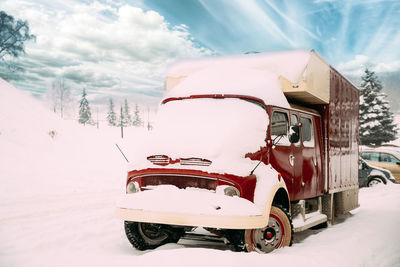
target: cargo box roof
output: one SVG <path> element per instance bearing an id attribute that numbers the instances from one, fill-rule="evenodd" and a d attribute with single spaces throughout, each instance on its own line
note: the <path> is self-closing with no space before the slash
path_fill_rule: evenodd
<path id="1" fill-rule="evenodd" d="M 181 62 L 172 66 L 167 73 L 166 82 L 166 93 L 165 98 L 174 97 L 186 97 L 191 95 L 208 94 L 231 94 L 248 95 L 262 99 L 268 105 L 273 105 L 285 107 L 289 107 L 286 97 L 297 99 L 301 101 L 316 104 L 329 103 L 329 76 L 330 66 L 313 51 L 292 51 L 288 52 L 266 53 L 217 58 L 208 58 L 197 60 Z"/>

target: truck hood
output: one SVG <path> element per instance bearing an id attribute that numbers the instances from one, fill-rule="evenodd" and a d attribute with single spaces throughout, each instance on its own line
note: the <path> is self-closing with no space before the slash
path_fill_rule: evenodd
<path id="1" fill-rule="evenodd" d="M 182 159 L 194 159 L 201 163 L 182 166 L 186 164 L 169 164 L 168 167 L 199 169 L 209 172 L 225 173 L 225 172 L 248 175 L 255 162 L 245 158 L 246 153 L 257 151 L 264 146 L 269 122 L 267 113 L 261 106 L 242 99 L 208 99 L 191 99 L 171 101 L 161 106 L 158 115 L 154 131 L 150 134 L 146 140 L 140 140 L 137 148 L 133 148 L 135 152 L 133 162 L 130 166 L 131 170 L 155 167 L 154 161 L 149 160 L 149 157 L 162 156 L 176 163 L 182 163 Z M 210 164 L 201 164 L 210 161 Z"/>

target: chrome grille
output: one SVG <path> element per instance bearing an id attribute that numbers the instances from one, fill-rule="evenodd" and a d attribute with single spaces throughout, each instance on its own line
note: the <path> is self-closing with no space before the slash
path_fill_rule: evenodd
<path id="1" fill-rule="evenodd" d="M 183 165 L 189 165 L 206 166 L 210 166 L 212 162 L 210 160 L 198 158 L 185 158 L 180 159 L 180 164 Z"/>
<path id="2" fill-rule="evenodd" d="M 165 166 L 169 164 L 170 160 L 171 159 L 167 156 L 163 155 L 155 155 L 147 157 L 148 160 L 154 164 L 157 165 Z"/>
<path id="3" fill-rule="evenodd" d="M 151 162 L 156 165 L 165 166 L 172 164 L 180 163 L 181 165 L 202 166 L 210 166 L 212 163 L 212 161 L 205 159 L 197 158 L 191 157 L 193 158 L 182 158 L 174 160 L 169 157 L 165 155 L 153 155 L 146 158 Z"/>

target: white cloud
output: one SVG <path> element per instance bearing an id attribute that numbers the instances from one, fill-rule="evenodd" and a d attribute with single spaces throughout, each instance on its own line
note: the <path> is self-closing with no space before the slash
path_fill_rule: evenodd
<path id="1" fill-rule="evenodd" d="M 377 73 L 381 73 L 394 72 L 400 71 L 400 61 L 398 60 L 393 61 L 389 62 L 372 62 L 368 56 L 362 55 L 356 55 L 355 58 L 349 61 L 340 63 L 337 69 L 346 74 L 356 76 L 360 76 L 363 74 L 366 67 Z"/>
<path id="2" fill-rule="evenodd" d="M 131 91 L 148 90 L 154 93 L 154 88 L 161 88 L 164 71 L 167 65 L 178 59 L 198 57 L 213 54 L 209 50 L 201 47 L 196 44 L 190 34 L 188 27 L 184 25 L 171 26 L 164 17 L 154 11 L 145 11 L 140 8 L 127 5 L 121 5 L 111 1 L 104 3 L 95 1 L 90 4 L 84 4 L 73 0 L 65 1 L 39 1 L 35 3 L 24 0 L 3 0 L 0 5 L 1 9 L 17 18 L 28 20 L 32 33 L 38 36 L 36 43 L 27 43 L 26 48 L 27 56 L 20 59 L 30 63 L 33 68 L 44 68 L 54 76 L 63 75 L 71 78 L 80 91 L 83 86 L 90 86 L 109 87 L 111 95 L 113 89 L 121 90 L 121 87 Z M 49 82 L 49 78 L 42 77 L 43 81 Z"/>
<path id="3" fill-rule="evenodd" d="M 379 73 L 384 72 L 393 72 L 400 71 L 400 60 L 395 61 L 386 63 L 384 63 L 384 62 L 376 64 L 376 65 L 374 68 L 375 71 Z"/>
<path id="4" fill-rule="evenodd" d="M 364 71 L 365 67 L 369 64 L 369 60 L 368 56 L 362 55 L 356 55 L 355 58 L 349 61 L 339 63 L 337 69 L 346 74 L 360 76 Z"/>

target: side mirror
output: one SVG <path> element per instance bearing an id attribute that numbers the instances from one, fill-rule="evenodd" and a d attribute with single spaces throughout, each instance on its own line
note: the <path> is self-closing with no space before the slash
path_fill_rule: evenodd
<path id="1" fill-rule="evenodd" d="M 290 127 L 289 137 L 289 141 L 292 143 L 297 143 L 299 140 L 299 129 L 300 129 L 299 125 L 294 125 Z"/>

